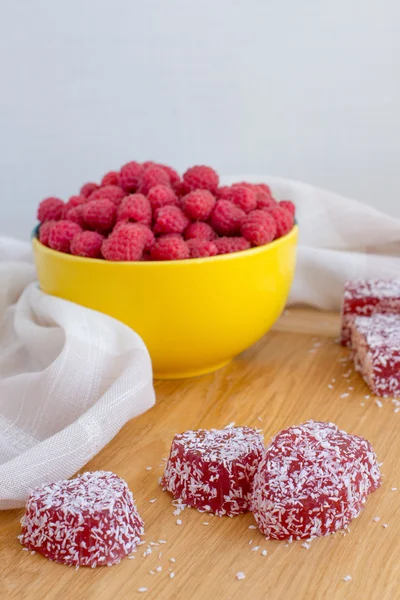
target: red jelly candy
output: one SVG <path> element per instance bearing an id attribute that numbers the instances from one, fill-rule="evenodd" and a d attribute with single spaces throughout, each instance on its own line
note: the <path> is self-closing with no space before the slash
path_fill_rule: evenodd
<path id="1" fill-rule="evenodd" d="M 342 308 L 341 341 L 342 345 L 351 347 L 351 326 L 356 315 L 369 316 L 376 312 L 384 314 L 396 313 L 400 314 L 400 280 L 371 280 L 356 280 L 346 282 L 345 287 Z"/>
<path id="2" fill-rule="evenodd" d="M 339 430 L 337 426 L 331 423 L 315 422 L 311 420 L 299 426 L 293 426 L 278 433 L 270 444 L 254 478 L 252 509 L 260 531 L 268 538 L 281 539 L 291 538 L 296 539 L 327 535 L 347 527 L 351 520 L 359 515 L 369 493 L 377 489 L 381 484 L 379 467 L 371 444 L 363 438 Z"/>
<path id="3" fill-rule="evenodd" d="M 351 340 L 356 370 L 360 372 L 365 381 L 375 395 L 386 397 L 394 396 L 400 398 L 400 315 L 385 315 L 376 313 L 370 317 L 355 317 L 352 327 L 352 333 Z"/>
<path id="4" fill-rule="evenodd" d="M 175 435 L 162 482 L 163 487 L 174 495 L 174 499 L 179 499 L 185 504 L 196 508 L 201 512 L 206 511 L 214 513 L 219 516 L 234 516 L 248 511 L 250 507 L 252 480 L 265 451 L 262 436 L 253 429 L 246 427 L 228 427 L 222 430 L 217 429 L 189 431 Z"/>
<path id="5" fill-rule="evenodd" d="M 97 567 L 104 565 L 111 566 L 133 551 L 144 533 L 143 522 L 138 513 L 131 493 L 125 481 L 112 472 L 97 471 L 84 473 L 75 478 L 45 485 L 33 491 L 27 502 L 25 514 L 21 521 L 22 528 L 21 543 L 30 550 L 38 551 L 48 559 L 69 565 Z"/>

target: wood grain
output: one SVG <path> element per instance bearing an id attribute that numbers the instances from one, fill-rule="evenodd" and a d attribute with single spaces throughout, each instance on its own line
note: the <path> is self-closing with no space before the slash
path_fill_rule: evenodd
<path id="1" fill-rule="evenodd" d="M 0 514 L 0 597 L 33 600 L 62 598 L 106 600 L 132 598 L 199 600 L 214 598 L 218 600 L 261 599 L 330 599 L 392 600 L 400 597 L 400 553 L 398 549 L 400 530 L 400 474 L 398 464 L 400 453 L 399 414 L 389 399 L 379 408 L 359 377 L 352 371 L 347 352 L 333 341 L 338 329 L 338 316 L 303 310 L 288 310 L 275 328 L 265 338 L 223 370 L 211 375 L 189 380 L 156 383 L 157 403 L 152 410 L 127 424 L 110 444 L 87 465 L 87 469 L 105 469 L 114 471 L 126 479 L 133 491 L 146 525 L 146 542 L 164 540 L 165 544 L 153 547 L 152 554 L 144 558 L 142 545 L 134 560 L 125 560 L 118 566 L 93 570 L 68 568 L 22 550 L 16 538 L 22 511 L 6 511 Z M 299 541 L 292 544 L 265 540 L 257 530 L 248 529 L 254 522 L 251 514 L 233 518 L 217 518 L 186 509 L 180 516 L 182 526 L 177 525 L 169 495 L 161 492 L 157 482 L 174 433 L 185 429 L 203 427 L 223 427 L 232 421 L 264 429 L 266 441 L 280 429 L 312 418 L 332 421 L 345 430 L 365 436 L 373 443 L 385 475 L 383 487 L 368 498 L 365 510 L 351 526 L 351 532 L 314 540 L 307 551 Z M 239 581 L 234 577 L 239 570 L 247 577 Z M 351 574 L 352 580 L 346 583 L 341 578 Z M 139 587 L 147 587 L 148 593 L 138 593 Z M 159 565 L 163 571 L 150 574 Z M 251 551 L 255 545 L 261 546 L 258 552 Z M 261 549 L 267 549 L 267 556 L 261 556 Z M 169 568 L 176 574 L 171 580 Z M 327 387 L 334 378 L 333 389 Z"/>

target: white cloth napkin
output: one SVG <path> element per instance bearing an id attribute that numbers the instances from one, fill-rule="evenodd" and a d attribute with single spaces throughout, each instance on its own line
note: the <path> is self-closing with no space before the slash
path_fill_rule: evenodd
<path id="1" fill-rule="evenodd" d="M 84 465 L 110 441 L 127 421 L 150 408 L 155 402 L 150 358 L 144 344 L 137 334 L 126 326 L 112 318 L 63 300 L 42 293 L 35 282 L 35 270 L 30 258 L 30 245 L 0 237 L 0 510 L 23 506 L 30 490 L 39 485 L 71 476 Z"/>
<path id="2" fill-rule="evenodd" d="M 9 238 L 0 238 L 0 510 L 22 506 L 32 488 L 38 485 L 70 476 L 83 467 L 87 461 L 103 448 L 127 421 L 150 408 L 155 402 L 150 358 L 142 340 L 126 326 L 107 316 L 42 293 L 35 282 L 35 273 L 29 245 Z M 400 221 L 389 217 L 363 204 L 305 184 L 271 177 L 253 175 L 224 178 L 223 184 L 243 180 L 269 183 L 278 199 L 291 199 L 297 204 L 297 217 L 300 228 L 300 242 L 297 271 L 289 303 L 304 303 L 323 309 L 339 309 L 344 279 L 356 277 L 400 277 Z"/>

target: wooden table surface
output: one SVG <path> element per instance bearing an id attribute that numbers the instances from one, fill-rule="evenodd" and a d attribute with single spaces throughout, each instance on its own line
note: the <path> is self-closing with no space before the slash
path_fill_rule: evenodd
<path id="1" fill-rule="evenodd" d="M 334 342 L 338 327 L 338 316 L 297 309 L 286 312 L 273 331 L 229 366 L 213 374 L 188 380 L 156 382 L 157 404 L 153 409 L 127 424 L 109 445 L 88 464 L 86 470 L 103 469 L 114 471 L 128 481 L 146 526 L 146 545 L 140 546 L 133 560 L 126 559 L 113 568 L 84 569 L 68 568 L 22 550 L 17 538 L 22 510 L 0 512 L 0 598 L 33 599 L 115 600 L 135 597 L 168 600 L 311 599 L 395 600 L 400 597 L 400 434 L 400 412 L 395 414 L 393 402 L 385 399 L 379 408 L 358 375 L 353 372 L 347 351 Z M 282 428 L 311 419 L 333 422 L 349 432 L 364 436 L 371 441 L 383 466 L 384 480 L 383 487 L 369 497 L 364 512 L 350 525 L 351 532 L 313 540 L 308 550 L 299 542 L 291 543 L 268 541 L 255 529 L 252 515 L 248 514 L 230 519 L 213 517 L 188 509 L 179 514 L 182 524 L 178 526 L 170 495 L 161 491 L 158 483 L 174 432 L 199 428 L 222 428 L 231 422 L 263 429 L 266 442 Z M 155 542 L 149 555 L 142 557 L 150 542 Z M 235 574 L 241 570 L 246 578 L 238 581 Z M 352 581 L 342 581 L 349 574 Z"/>

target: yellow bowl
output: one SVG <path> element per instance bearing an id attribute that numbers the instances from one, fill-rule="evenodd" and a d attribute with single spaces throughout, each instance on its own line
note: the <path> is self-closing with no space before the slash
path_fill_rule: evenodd
<path id="1" fill-rule="evenodd" d="M 296 225 L 289 234 L 267 245 L 241 252 L 209 258 L 166 262 L 113 262 L 78 257 L 54 251 L 43 245 L 34 236 L 33 247 L 40 287 L 45 292 L 107 314 L 127 324 L 141 336 L 149 349 L 156 378 L 182 378 L 211 372 L 229 363 L 231 359 L 249 347 L 267 332 L 279 316 L 287 300 L 295 269 L 298 228 Z"/>

